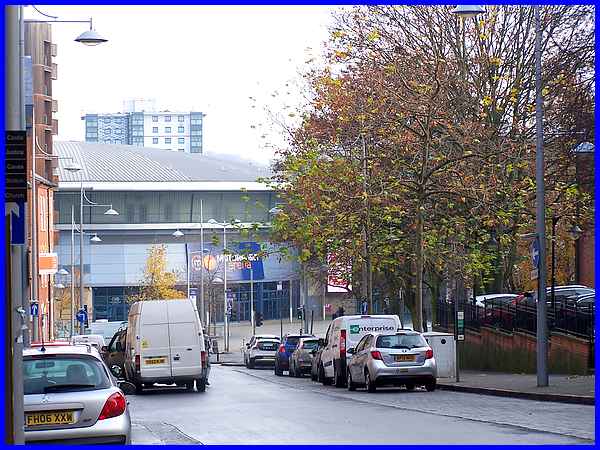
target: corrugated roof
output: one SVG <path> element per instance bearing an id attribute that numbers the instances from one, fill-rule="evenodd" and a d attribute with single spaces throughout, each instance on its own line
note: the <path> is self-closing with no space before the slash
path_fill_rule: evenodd
<path id="1" fill-rule="evenodd" d="M 59 159 L 59 179 L 63 182 L 73 182 L 83 180 L 89 182 L 149 182 L 254 181 L 260 177 L 268 176 L 270 172 L 269 168 L 232 155 L 221 155 L 193 154 L 153 148 L 125 145 L 118 145 L 71 141 L 55 141 L 53 146 L 56 154 L 62 158 L 70 158 L 83 169 L 78 172 L 69 172 L 64 168 L 72 163 L 70 159 Z"/>

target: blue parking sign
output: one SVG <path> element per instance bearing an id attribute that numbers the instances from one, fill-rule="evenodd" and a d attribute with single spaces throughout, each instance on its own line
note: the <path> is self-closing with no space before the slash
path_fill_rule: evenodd
<path id="1" fill-rule="evenodd" d="M 39 304 L 36 302 L 34 302 L 30 304 L 30 310 L 31 316 L 35 317 L 39 315 Z"/>
<path id="2" fill-rule="evenodd" d="M 82 309 L 78 311 L 76 315 L 76 318 L 78 322 L 83 323 L 87 322 L 87 311 L 86 311 Z"/>

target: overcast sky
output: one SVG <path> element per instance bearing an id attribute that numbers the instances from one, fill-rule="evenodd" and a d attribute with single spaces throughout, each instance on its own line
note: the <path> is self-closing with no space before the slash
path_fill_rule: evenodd
<path id="1" fill-rule="evenodd" d="M 53 24 L 53 40 L 57 45 L 58 78 L 53 85 L 53 97 L 58 100 L 59 140 L 84 140 L 84 122 L 80 117 L 87 112 L 107 113 L 123 111 L 123 100 L 129 98 L 155 98 L 159 109 L 205 111 L 204 148 L 209 153 L 232 153 L 266 163 L 272 155 L 272 151 L 265 147 L 264 128 L 250 126 L 268 122 L 262 107 L 265 103 L 282 104 L 281 98 L 271 97 L 274 91 L 282 92 L 287 81 L 299 78 L 297 74 L 309 57 L 320 54 L 334 7 L 312 6 L 45 6 L 38 9 L 62 20 L 77 20 L 93 17 L 95 29 L 110 42 L 94 47 L 86 47 L 72 40 L 86 28 L 86 24 Z M 26 18 L 43 19 L 32 7 L 26 7 Z M 257 98 L 256 104 L 249 97 Z"/>

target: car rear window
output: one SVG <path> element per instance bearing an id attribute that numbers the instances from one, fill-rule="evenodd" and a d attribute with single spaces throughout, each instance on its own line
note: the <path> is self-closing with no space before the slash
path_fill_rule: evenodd
<path id="1" fill-rule="evenodd" d="M 25 357 L 23 361 L 24 394 L 41 394 L 53 392 L 71 392 L 75 391 L 105 389 L 112 385 L 102 362 L 92 357 L 73 355 L 42 355 L 44 356 Z"/>
<path id="2" fill-rule="evenodd" d="M 310 350 L 317 349 L 318 345 L 318 341 L 314 340 L 316 341 L 305 341 L 303 344 L 303 348 L 306 349 Z"/>
<path id="3" fill-rule="evenodd" d="M 376 347 L 379 348 L 388 348 L 392 349 L 399 348 L 404 348 L 425 347 L 428 345 L 425 340 L 421 335 L 417 334 L 402 334 L 400 335 L 392 335 L 380 336 L 377 338 Z"/>
<path id="4" fill-rule="evenodd" d="M 300 338 L 298 337 L 287 337 L 286 340 L 286 345 L 289 346 L 297 346 L 298 343 Z"/>
<path id="5" fill-rule="evenodd" d="M 279 343 L 278 341 L 272 340 L 262 340 L 257 343 L 257 348 L 262 350 L 264 349 L 268 350 L 275 349 L 278 347 Z"/>

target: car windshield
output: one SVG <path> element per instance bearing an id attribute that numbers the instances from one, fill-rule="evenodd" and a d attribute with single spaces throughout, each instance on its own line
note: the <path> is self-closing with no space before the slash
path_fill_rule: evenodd
<path id="1" fill-rule="evenodd" d="M 111 386 L 110 380 L 103 366 L 102 362 L 92 357 L 73 355 L 42 355 L 44 356 L 25 357 L 23 361 L 24 394 L 42 394 L 52 392 L 68 392 L 86 390 L 106 389 Z"/>
<path id="2" fill-rule="evenodd" d="M 318 345 L 318 341 L 316 340 L 312 341 L 304 341 L 303 346 L 304 349 L 311 350 L 317 349 Z"/>
<path id="3" fill-rule="evenodd" d="M 390 349 L 407 348 L 409 349 L 419 347 L 426 347 L 427 343 L 421 335 L 417 334 L 400 334 L 398 335 L 394 335 L 380 336 L 377 338 L 376 347 L 379 348 L 388 348 Z"/>

